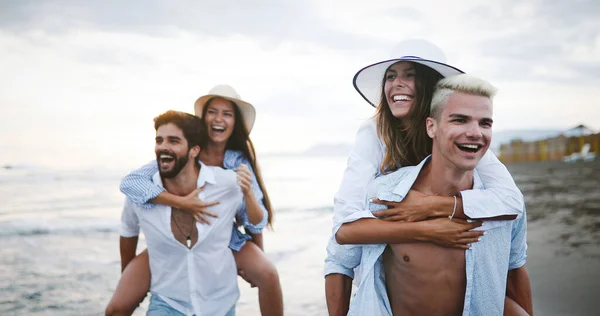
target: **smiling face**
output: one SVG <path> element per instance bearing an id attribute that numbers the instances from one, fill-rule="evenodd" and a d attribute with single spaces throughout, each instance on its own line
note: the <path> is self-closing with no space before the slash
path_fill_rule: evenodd
<path id="1" fill-rule="evenodd" d="M 231 101 L 217 97 L 207 102 L 204 119 L 207 129 L 210 142 L 217 144 L 227 143 L 233 132 L 235 125 L 235 110 L 234 105 Z"/>
<path id="2" fill-rule="evenodd" d="M 189 161 L 192 154 L 187 141 L 181 129 L 176 125 L 172 123 L 168 123 L 161 126 L 157 129 L 155 141 L 155 152 L 160 174 L 164 178 L 175 178 L 187 164 Z"/>
<path id="3" fill-rule="evenodd" d="M 415 91 L 415 81 L 416 71 L 414 65 L 409 62 L 398 62 L 389 67 L 385 74 L 384 83 L 384 94 L 389 107 L 393 116 L 397 118 L 401 118 L 406 116 L 414 105 Z"/>
<path id="4" fill-rule="evenodd" d="M 449 97 L 445 106 L 437 119 L 427 118 L 427 133 L 433 140 L 432 155 L 439 155 L 457 169 L 463 171 L 472 171 L 489 148 L 492 136 L 492 116 L 493 112 L 492 101 L 488 97 L 458 92 L 454 92 Z"/>

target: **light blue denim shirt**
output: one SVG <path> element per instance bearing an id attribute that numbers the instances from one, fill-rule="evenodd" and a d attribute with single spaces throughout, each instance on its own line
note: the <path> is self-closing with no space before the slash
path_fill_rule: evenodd
<path id="1" fill-rule="evenodd" d="M 121 180 L 120 191 L 127 196 L 130 200 L 146 209 L 152 208 L 154 204 L 149 201 L 155 198 L 166 189 L 156 184 L 152 181 L 152 177 L 158 170 L 156 159 L 142 167 L 133 171 Z M 252 233 L 261 233 L 268 221 L 268 214 L 263 201 L 264 196 L 256 179 L 256 177 L 250 163 L 242 152 L 233 150 L 226 150 L 223 162 L 225 169 L 229 169 L 234 170 L 242 164 L 246 165 L 252 174 L 252 187 L 253 193 L 263 212 L 263 218 L 261 222 L 255 225 L 250 222 L 248 218 L 245 205 L 245 201 L 242 201 L 242 206 L 236 216 L 236 222 L 244 227 L 248 231 Z M 247 240 L 252 239 L 249 235 L 241 232 L 233 222 L 233 227 L 230 245 L 229 246 L 232 250 L 239 251 Z"/>
<path id="2" fill-rule="evenodd" d="M 507 271 L 524 266 L 526 259 L 526 214 L 524 209 L 523 214 L 513 221 L 486 221 L 479 229 L 487 231 L 479 242 L 473 244 L 471 249 L 465 251 L 467 283 L 464 302 L 463 315 L 502 315 L 506 290 Z M 382 258 L 386 244 L 358 245 L 338 245 L 333 235 L 327 247 L 327 257 L 325 261 L 325 275 L 336 273 L 346 275 L 354 279 L 358 287 L 351 303 L 348 315 L 392 315 L 391 309 L 386 290 Z M 377 178 L 370 183 L 368 189 L 369 197 L 375 197 L 384 200 L 400 202 L 411 188 L 429 157 L 416 166 L 404 167 L 395 172 Z M 476 171 L 474 171 L 474 189 L 483 189 L 484 187 Z M 370 211 L 374 212 L 386 207 L 381 205 L 367 202 Z M 372 214 L 363 217 L 372 218 Z"/>

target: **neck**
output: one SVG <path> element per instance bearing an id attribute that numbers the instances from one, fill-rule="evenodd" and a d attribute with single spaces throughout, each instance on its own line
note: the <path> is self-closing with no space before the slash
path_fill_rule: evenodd
<path id="1" fill-rule="evenodd" d="M 197 186 L 198 177 L 200 168 L 194 160 L 195 159 L 190 159 L 186 165 L 179 173 L 176 177 L 168 179 L 163 178 L 163 184 L 166 190 L 170 193 L 175 195 L 184 196 L 190 194 Z"/>
<path id="2" fill-rule="evenodd" d="M 442 157 L 444 156 L 432 154 L 431 160 L 422 170 L 421 174 L 427 184 L 426 186 L 430 194 L 446 196 L 453 196 L 458 195 L 460 191 L 472 189 L 473 185 L 473 170 L 460 170 L 451 162 Z"/>
<path id="3" fill-rule="evenodd" d="M 224 157 L 226 149 L 226 144 L 209 143 L 203 149 L 200 154 L 200 160 L 207 165 L 216 166 L 223 166 Z"/>

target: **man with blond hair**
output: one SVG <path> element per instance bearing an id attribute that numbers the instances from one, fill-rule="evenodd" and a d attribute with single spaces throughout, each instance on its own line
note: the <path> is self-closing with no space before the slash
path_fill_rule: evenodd
<path id="1" fill-rule="evenodd" d="M 486 220 L 479 229 L 485 231 L 485 236 L 473 239 L 469 250 L 446 248 L 424 242 L 383 245 L 346 246 L 330 241 L 326 263 L 326 273 L 339 273 L 351 276 L 355 267 L 359 272 L 356 295 L 351 303 L 348 315 L 503 315 L 505 311 L 519 314 L 532 314 L 530 282 L 525 266 L 526 256 L 526 212 L 513 221 Z M 426 121 L 427 134 L 433 141 L 432 154 L 416 166 L 404 167 L 395 172 L 379 177 L 370 183 L 367 196 L 386 201 L 400 202 L 412 189 L 429 195 L 457 196 L 463 190 L 484 188 L 475 167 L 490 146 L 492 134 L 492 99 L 497 90 L 486 81 L 464 74 L 443 79 L 438 83 L 432 99 L 430 114 Z M 368 203 L 371 212 L 382 210 L 382 204 Z M 449 218 L 439 220 L 456 220 L 453 213 Z M 344 235 L 343 226 L 338 233 Z M 342 238 L 347 243 L 353 242 Z"/>

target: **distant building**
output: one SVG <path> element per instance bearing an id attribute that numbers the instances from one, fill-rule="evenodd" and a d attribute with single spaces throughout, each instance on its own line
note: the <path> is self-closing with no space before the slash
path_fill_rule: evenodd
<path id="1" fill-rule="evenodd" d="M 500 145 L 499 159 L 505 163 L 511 163 L 531 161 L 561 160 L 565 157 L 581 151 L 585 144 L 589 144 L 590 151 L 597 154 L 600 153 L 600 133 L 594 133 L 594 131 L 584 125 L 580 125 L 562 132 L 559 136 L 528 142 L 516 139 L 507 144 Z"/>

